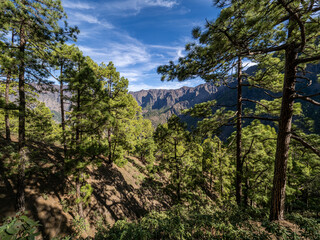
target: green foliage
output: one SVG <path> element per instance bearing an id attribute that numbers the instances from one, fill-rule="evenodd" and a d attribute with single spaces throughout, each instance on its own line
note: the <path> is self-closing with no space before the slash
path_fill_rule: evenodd
<path id="1" fill-rule="evenodd" d="M 135 148 L 134 152 L 140 159 L 142 161 L 147 163 L 149 167 L 151 167 L 155 158 L 154 156 L 156 148 L 153 137 L 153 133 L 154 129 L 153 128 L 150 120 L 144 119 L 141 117 L 136 120 L 135 124 L 135 134 L 136 138 L 135 143 Z"/>
<path id="2" fill-rule="evenodd" d="M 260 211 L 251 207 L 245 211 L 232 207 L 228 207 L 224 209 L 220 209 L 212 206 L 206 208 L 188 209 L 178 206 L 166 212 L 152 212 L 138 221 L 134 222 L 130 222 L 123 220 L 117 221 L 113 227 L 105 229 L 100 229 L 94 239 L 178 239 L 189 239 L 227 239 L 268 240 L 278 233 L 274 228 L 268 228 L 269 231 L 265 231 L 258 226 L 258 221 L 264 221 L 267 217 Z M 283 234 L 284 239 L 300 239 L 298 238 L 290 238 L 294 233 Z M 270 226 L 275 226 L 271 222 Z"/>
<path id="3" fill-rule="evenodd" d="M 83 233 L 87 231 L 88 227 L 86 223 L 85 219 L 82 218 L 77 215 L 72 221 L 72 225 L 74 232 L 75 233 L 71 236 L 74 237 L 79 238 L 82 234 Z"/>
<path id="4" fill-rule="evenodd" d="M 243 135 L 242 139 L 242 143 L 244 151 L 242 158 L 244 183 L 244 189 L 245 197 L 259 206 L 263 206 L 266 207 L 268 203 L 272 185 L 273 163 L 276 146 L 276 130 L 271 126 L 263 124 L 259 120 L 255 120 L 242 130 Z M 231 148 L 233 154 L 235 155 L 235 147 Z M 230 139 L 233 139 L 236 133 L 233 133 Z"/>
<path id="5" fill-rule="evenodd" d="M 177 202 L 180 202 L 182 197 L 189 199 L 195 194 L 195 190 L 201 182 L 201 163 L 202 149 L 201 145 L 193 141 L 191 135 L 186 129 L 186 125 L 180 121 L 180 119 L 174 115 L 168 120 L 168 123 L 163 125 L 158 126 L 154 134 L 154 138 L 159 150 L 158 153 L 159 164 L 158 168 L 161 172 L 164 170 L 170 172 L 170 185 L 167 187 L 172 187 L 175 192 Z M 193 189 L 193 191 L 186 191 L 189 189 Z"/>
<path id="6" fill-rule="evenodd" d="M 314 219 L 310 218 L 303 217 L 303 216 L 297 213 L 292 213 L 294 214 L 289 215 L 288 219 L 296 223 L 303 231 L 304 232 L 300 235 L 307 239 L 313 240 L 320 239 L 320 226 L 319 222 Z"/>
<path id="7" fill-rule="evenodd" d="M 8 218 L 0 228 L 0 239 L 5 240 L 26 239 L 31 240 L 35 240 L 37 235 L 41 234 L 38 231 L 39 223 L 32 220 L 28 217 L 22 213 L 18 213 L 13 217 Z"/>
<path id="8" fill-rule="evenodd" d="M 202 162 L 202 170 L 204 179 L 208 184 L 211 191 L 212 187 L 212 184 L 215 191 L 218 192 L 221 198 L 227 197 L 230 192 L 232 179 L 234 177 L 232 173 L 233 173 L 234 169 L 232 167 L 230 160 L 230 154 L 227 153 L 227 148 L 225 148 L 223 142 L 216 136 L 213 138 L 206 138 L 202 144 L 203 151 Z"/>
<path id="9" fill-rule="evenodd" d="M 286 227 L 279 225 L 279 223 L 273 222 L 269 222 L 267 221 L 263 223 L 263 225 L 267 231 L 274 235 L 279 239 L 290 240 L 288 239 L 297 240 L 301 239 L 297 234 L 290 229 Z"/>
<path id="10" fill-rule="evenodd" d="M 54 142 L 56 139 L 57 141 L 60 134 L 60 130 L 56 122 L 54 122 L 52 113 L 48 107 L 46 107 L 44 103 L 36 101 L 31 107 L 29 111 L 28 112 L 26 121 L 27 127 L 27 137 L 33 140 L 40 141 L 50 142 Z"/>

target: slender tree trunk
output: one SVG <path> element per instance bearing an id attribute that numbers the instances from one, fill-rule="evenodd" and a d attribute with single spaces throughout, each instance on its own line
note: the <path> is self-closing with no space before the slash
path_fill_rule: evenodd
<path id="1" fill-rule="evenodd" d="M 18 137 L 19 145 L 18 143 L 19 149 L 19 154 L 20 156 L 18 166 L 17 192 L 16 199 L 16 211 L 24 211 L 25 209 L 25 167 L 27 159 L 27 153 L 25 147 L 25 114 L 26 108 L 25 91 L 24 87 L 25 83 L 24 73 L 25 75 L 25 58 L 24 60 L 26 42 L 24 30 L 24 24 L 22 21 L 20 31 L 20 39 L 19 50 L 20 54 L 19 73 L 19 128 Z"/>
<path id="2" fill-rule="evenodd" d="M 6 104 L 5 111 L 5 121 L 6 135 L 6 139 L 9 143 L 11 140 L 10 126 L 9 113 L 9 95 L 10 85 L 12 69 L 11 67 L 13 66 L 10 66 L 10 68 L 8 72 L 6 81 L 5 96 L 5 106 Z M 13 48 L 14 44 L 14 33 L 12 30 L 12 40 L 11 45 Z"/>
<path id="3" fill-rule="evenodd" d="M 287 166 L 291 133 L 294 99 L 295 89 L 296 61 L 298 55 L 295 50 L 294 46 L 291 46 L 286 49 L 285 56 L 285 72 L 284 81 L 282 102 L 280 116 L 279 126 L 279 130 L 277 138 L 277 144 L 275 162 L 273 184 L 272 194 L 271 199 L 270 220 L 284 220 L 285 199 L 285 195 Z"/>
<path id="4" fill-rule="evenodd" d="M 78 209 L 78 213 L 80 217 L 80 218 L 84 218 L 83 207 L 81 196 L 81 192 L 82 178 L 81 180 L 82 175 L 81 170 L 77 170 L 76 177 L 76 196 L 78 203 L 77 205 Z M 81 152 L 80 151 L 80 145 L 81 141 L 80 134 L 80 129 L 79 125 L 80 121 L 80 114 L 79 116 L 80 108 L 80 100 L 81 102 L 80 93 L 81 95 L 80 90 L 78 87 L 77 94 L 77 112 L 78 110 L 77 116 L 77 120 L 78 122 L 76 128 L 76 143 L 77 153 Z"/>
<path id="5" fill-rule="evenodd" d="M 108 129 L 108 145 L 109 149 L 108 164 L 112 164 L 113 160 L 112 155 L 112 147 L 111 130 L 111 125 Z M 112 75 L 108 81 L 108 91 L 109 97 L 111 100 L 112 96 Z"/>
<path id="6" fill-rule="evenodd" d="M 174 151 L 175 156 L 174 157 L 176 165 L 177 179 L 177 195 L 178 203 L 182 202 L 181 201 L 181 193 L 180 178 L 180 172 L 177 156 L 177 146 L 176 139 L 174 145 L 174 149 L 175 153 Z"/>
<path id="7" fill-rule="evenodd" d="M 213 176 L 213 172 L 211 168 L 210 173 L 210 190 L 212 190 Z"/>
<path id="8" fill-rule="evenodd" d="M 219 159 L 219 164 L 220 172 L 219 176 L 220 188 L 220 195 L 222 198 L 223 194 L 223 190 L 224 192 L 223 187 L 223 179 L 222 164 L 222 160 L 220 156 Z"/>
<path id="9" fill-rule="evenodd" d="M 237 82 L 238 80 L 237 89 L 237 122 L 236 127 L 237 125 L 236 140 L 236 199 L 237 205 L 241 205 L 242 193 L 242 181 L 243 169 L 241 156 L 242 148 L 241 137 L 242 139 L 242 61 L 241 57 L 238 57 L 237 76 Z"/>
<path id="10" fill-rule="evenodd" d="M 5 109 L 5 121 L 6 135 L 6 139 L 9 143 L 11 140 L 10 128 L 9 113 L 9 94 L 10 84 L 11 76 L 11 72 L 10 70 L 7 76 L 6 82 L 5 97 L 5 102 L 6 106 Z"/>
<path id="11" fill-rule="evenodd" d="M 67 148 L 66 145 L 65 126 L 65 121 L 64 104 L 64 95 L 63 82 L 62 78 L 63 74 L 63 67 L 61 64 L 60 75 L 60 96 L 61 118 L 62 136 L 63 145 L 64 151 L 64 157 L 66 157 Z"/>
<path id="12" fill-rule="evenodd" d="M 249 181 L 248 176 L 245 180 L 245 185 L 243 201 L 244 202 L 244 206 L 247 206 L 245 207 L 249 206 L 249 195 L 248 197 L 249 191 Z"/>

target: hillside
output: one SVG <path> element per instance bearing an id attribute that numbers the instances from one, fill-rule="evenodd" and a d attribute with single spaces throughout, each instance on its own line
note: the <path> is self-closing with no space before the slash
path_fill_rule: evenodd
<path id="1" fill-rule="evenodd" d="M 156 187 L 166 185 L 166 180 L 163 176 L 157 175 L 153 178 L 149 178 L 145 165 L 139 159 L 132 157 L 127 157 L 127 164 L 121 168 L 114 164 L 110 165 L 102 162 L 99 167 L 91 167 L 85 172 L 90 177 L 86 180 L 92 187 L 93 191 L 87 203 L 85 212 L 86 220 L 90 225 L 90 228 L 86 230 L 87 234 L 82 237 L 93 236 L 99 225 L 96 223 L 111 225 L 116 221 L 123 218 L 133 220 L 138 218 L 153 210 L 160 210 L 168 208 L 171 204 L 171 200 L 169 196 Z M 79 227 L 74 220 L 76 210 L 73 204 L 75 199 L 72 193 L 75 187 L 73 183 L 72 177 L 63 178 L 62 172 L 63 150 L 59 147 L 38 142 L 30 142 L 28 145 L 32 159 L 30 162 L 26 176 L 26 209 L 30 217 L 40 222 L 41 239 L 51 239 L 54 237 L 60 237 L 78 230 Z M 1 154 L 4 158 L 0 162 L 0 212 L 1 220 L 6 217 L 13 216 L 15 211 L 14 206 L 16 183 L 16 177 L 9 167 L 11 163 L 10 155 L 17 147 L 16 139 L 9 145 L 0 135 L 0 140 Z"/>

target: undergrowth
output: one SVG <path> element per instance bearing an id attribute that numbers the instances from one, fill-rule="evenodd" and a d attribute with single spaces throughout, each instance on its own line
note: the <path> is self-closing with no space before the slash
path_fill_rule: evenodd
<path id="1" fill-rule="evenodd" d="M 106 228 L 100 227 L 94 239 L 100 240 L 104 239 L 117 240 L 125 240 L 172 239 L 187 240 L 195 239 L 199 240 L 210 239 L 240 239 L 247 240 L 292 239 L 296 240 L 301 239 L 320 239 L 319 225 L 314 219 L 306 218 L 297 214 L 290 215 L 287 219 L 298 225 L 301 231 L 296 231 L 276 222 L 269 222 L 265 211 L 253 208 L 249 208 L 245 210 L 236 207 L 222 208 L 214 208 L 190 209 L 178 206 L 169 211 L 163 212 L 151 212 L 140 220 L 133 222 L 122 220 L 117 221 L 113 227 Z"/>

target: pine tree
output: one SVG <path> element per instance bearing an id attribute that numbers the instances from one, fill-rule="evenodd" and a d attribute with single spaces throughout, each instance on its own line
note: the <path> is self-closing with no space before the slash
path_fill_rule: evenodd
<path id="1" fill-rule="evenodd" d="M 31 79 L 42 80 L 46 73 L 43 64 L 39 64 L 39 57 L 47 51 L 47 46 L 57 41 L 63 41 L 68 37 L 69 29 L 62 29 L 59 25 L 59 21 L 65 17 L 60 1 L 48 0 L 42 1 L 14 0 L 10 1 L 5 1 L 6 6 L 5 11 L 6 18 L 0 19 L 10 26 L 10 30 L 16 32 L 17 59 L 18 71 L 18 78 L 19 84 L 18 88 L 19 96 L 19 148 L 20 158 L 18 179 L 17 186 L 16 210 L 23 211 L 25 207 L 24 187 L 25 167 L 27 159 L 27 155 L 25 133 L 26 104 L 25 93 L 25 75 L 27 72 Z"/>
<path id="2" fill-rule="evenodd" d="M 274 187 L 271 208 L 270 220 L 277 220 L 283 219 L 284 213 L 284 207 L 287 163 L 288 157 L 293 111 L 293 104 L 296 99 L 306 100 L 315 104 L 320 104 L 311 98 L 318 95 L 307 96 L 297 93 L 296 88 L 296 79 L 305 79 L 302 71 L 299 76 L 297 70 L 302 68 L 305 63 L 319 61 L 320 57 L 317 39 L 319 35 L 319 3 L 314 1 L 253 1 L 247 2 L 239 0 L 240 1 L 216 1 L 224 7 L 220 14 L 226 22 L 227 29 L 219 28 L 236 48 L 239 56 L 254 57 L 259 57 L 271 53 L 284 56 L 284 71 L 281 112 L 279 122 L 279 126 L 277 148 L 275 160 Z M 187 59 L 186 63 L 177 69 L 183 69 L 178 71 L 174 67 L 170 67 L 159 70 L 167 73 L 168 77 L 181 79 L 185 78 L 187 72 L 191 78 L 195 76 L 194 72 L 201 77 L 209 73 L 209 77 L 215 76 L 210 71 L 214 73 L 215 67 L 212 71 L 212 65 L 200 65 L 201 61 L 207 55 L 201 54 L 198 61 L 190 61 L 194 58 Z M 233 38 L 234 35 L 228 36 L 228 30 L 236 27 L 239 31 L 238 38 Z M 218 59 L 214 54 L 213 60 Z M 222 47 L 223 52 L 228 50 Z"/>
<path id="3" fill-rule="evenodd" d="M 158 126 L 154 134 L 155 141 L 158 145 L 159 150 L 161 151 L 160 161 L 160 167 L 170 172 L 170 180 L 176 194 L 176 203 L 182 203 L 182 198 L 188 188 L 189 190 L 192 185 L 193 189 L 193 193 L 195 193 L 195 188 L 198 184 L 194 183 L 199 183 L 198 176 L 200 176 L 201 168 L 201 163 L 200 161 L 202 153 L 202 147 L 191 139 L 190 133 L 186 129 L 186 124 L 181 122 L 179 118 L 174 114 L 171 118 L 169 118 L 166 124 Z"/>
<path id="4" fill-rule="evenodd" d="M 66 133 L 65 112 L 65 101 L 67 100 L 64 94 L 64 90 L 68 88 L 63 85 L 68 82 L 67 75 L 69 69 L 73 67 L 72 58 L 73 55 L 78 54 L 76 53 L 80 50 L 73 45 L 62 44 L 58 43 L 55 47 L 52 52 L 52 58 L 51 63 L 55 69 L 59 71 L 59 77 L 55 80 L 59 81 L 60 87 L 59 86 L 60 104 L 61 121 L 62 137 L 62 142 L 64 150 L 64 157 L 66 158 L 67 151 L 66 138 Z"/>

